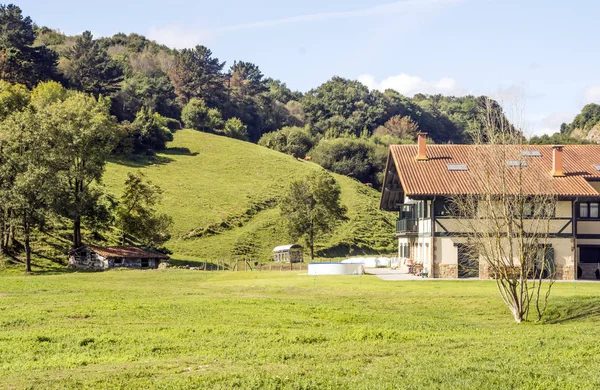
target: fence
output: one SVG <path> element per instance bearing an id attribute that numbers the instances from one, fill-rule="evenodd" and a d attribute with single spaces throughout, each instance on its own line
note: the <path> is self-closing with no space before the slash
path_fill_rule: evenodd
<path id="1" fill-rule="evenodd" d="M 231 271 L 235 272 L 252 271 L 297 271 L 308 270 L 308 263 L 275 263 L 277 262 L 261 263 L 248 259 L 230 261 L 222 260 L 214 262 L 205 261 L 200 263 L 196 266 L 176 266 L 172 268 L 180 268 L 205 271 Z"/>

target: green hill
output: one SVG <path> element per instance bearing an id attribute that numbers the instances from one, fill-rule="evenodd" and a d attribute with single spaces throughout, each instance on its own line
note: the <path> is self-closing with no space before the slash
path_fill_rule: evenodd
<path id="1" fill-rule="evenodd" d="M 176 133 L 167 150 L 159 154 L 154 164 L 134 163 L 126 161 L 110 163 L 106 171 L 104 183 L 112 195 L 120 195 L 128 171 L 142 170 L 150 180 L 162 187 L 164 194 L 161 210 L 174 218 L 173 238 L 165 245 L 174 252 L 173 258 L 180 260 L 200 260 L 217 261 L 243 256 L 262 261 L 267 260 L 273 246 L 290 243 L 282 224 L 277 203 L 289 182 L 322 167 L 248 142 L 184 129 Z M 394 251 L 392 215 L 378 210 L 379 192 L 345 176 L 335 175 L 342 189 L 342 202 L 348 209 L 349 220 L 340 225 L 334 232 L 318 244 L 318 255 L 322 257 L 337 257 L 361 253 L 390 253 Z"/>

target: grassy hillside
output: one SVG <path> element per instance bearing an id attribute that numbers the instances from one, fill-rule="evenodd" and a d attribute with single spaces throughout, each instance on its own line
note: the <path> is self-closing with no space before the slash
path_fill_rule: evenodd
<path id="1" fill-rule="evenodd" d="M 128 171 L 142 170 L 148 178 L 163 188 L 164 198 L 161 210 L 174 218 L 173 238 L 166 246 L 175 252 L 174 258 L 212 261 L 245 255 L 258 260 L 267 260 L 273 246 L 289 243 L 289 239 L 281 223 L 277 202 L 291 180 L 304 176 L 321 167 L 309 162 L 299 161 L 289 156 L 253 144 L 215 135 L 188 130 L 176 132 L 174 141 L 168 145 L 168 150 L 158 155 L 155 163 L 151 164 L 122 161 L 109 164 L 104 181 L 108 191 L 118 196 L 121 192 Z M 347 206 L 349 220 L 345 222 L 319 244 L 320 256 L 344 256 L 350 253 L 393 252 L 392 225 L 393 216 L 377 210 L 379 193 L 349 178 L 335 175 L 342 189 L 342 201 Z"/>
<path id="2" fill-rule="evenodd" d="M 547 318 L 542 323 L 516 325 L 500 298 L 492 281 L 441 281 L 385 282 L 373 276 L 311 277 L 293 272 L 200 272 L 172 270 L 163 271 L 111 271 L 99 274 L 85 273 L 29 277 L 0 275 L 0 389 L 301 389 L 597 389 L 600 382 L 600 348 L 597 337 L 600 300 L 596 283 L 557 283 L 553 289 Z"/>

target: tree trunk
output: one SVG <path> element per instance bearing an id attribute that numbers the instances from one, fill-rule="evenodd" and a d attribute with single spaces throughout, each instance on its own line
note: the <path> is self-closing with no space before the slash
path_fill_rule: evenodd
<path id="1" fill-rule="evenodd" d="M 29 224 L 26 219 L 25 215 L 23 219 L 24 227 L 24 236 L 26 256 L 25 264 L 27 273 L 31 273 L 31 256 L 30 235 L 30 229 Z"/>
<path id="2" fill-rule="evenodd" d="M 77 249 L 77 248 L 81 247 L 81 220 L 79 216 L 76 216 L 74 220 L 73 237 L 73 249 Z"/>

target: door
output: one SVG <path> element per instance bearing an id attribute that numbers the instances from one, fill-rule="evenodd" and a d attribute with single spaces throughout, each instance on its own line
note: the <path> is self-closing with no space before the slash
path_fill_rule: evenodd
<path id="1" fill-rule="evenodd" d="M 600 246 L 580 246 L 579 251 L 578 279 L 600 279 Z"/>
<path id="2" fill-rule="evenodd" d="M 479 264 L 475 256 L 471 252 L 467 246 L 463 245 L 457 245 L 458 257 L 458 278 L 474 278 L 479 277 Z"/>

